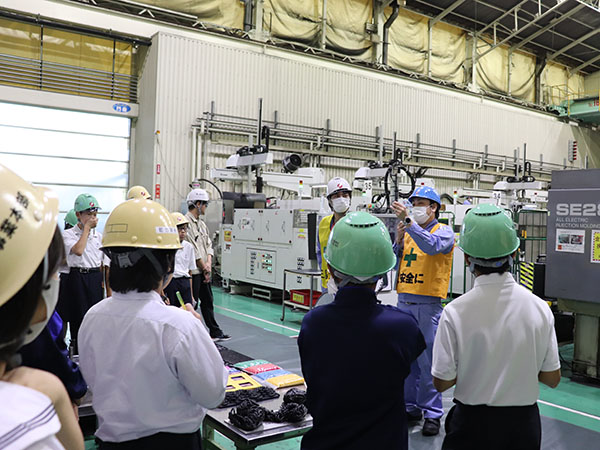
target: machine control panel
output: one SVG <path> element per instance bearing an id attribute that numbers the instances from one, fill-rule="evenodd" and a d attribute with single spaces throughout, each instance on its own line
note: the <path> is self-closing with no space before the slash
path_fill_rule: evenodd
<path id="1" fill-rule="evenodd" d="M 259 249 L 247 249 L 247 277 L 249 278 L 275 284 L 276 276 L 274 269 L 276 266 L 276 252 L 272 251 L 267 251 Z"/>

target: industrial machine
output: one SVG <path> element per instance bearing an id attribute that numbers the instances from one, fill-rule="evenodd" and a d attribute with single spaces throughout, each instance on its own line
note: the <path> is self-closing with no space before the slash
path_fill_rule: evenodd
<path id="1" fill-rule="evenodd" d="M 411 173 L 409 169 L 402 164 L 402 153 L 399 149 L 395 149 L 395 157 L 388 162 L 374 161 L 370 161 L 366 167 L 359 168 L 355 173 L 353 184 L 353 188 L 361 191 L 363 195 L 369 199 L 372 204 L 369 212 L 378 213 L 387 213 L 391 211 L 391 206 L 392 202 L 408 198 L 412 193 L 417 185 L 416 180 L 426 172 L 425 168 L 418 169 L 415 173 Z M 430 179 L 421 179 L 421 185 L 429 185 L 434 182 Z M 379 193 L 373 194 L 374 189 L 379 191 Z"/>
<path id="2" fill-rule="evenodd" d="M 600 169 L 588 170 L 558 171 L 552 172 L 552 187 L 549 192 L 548 207 L 545 289 L 545 296 L 558 299 L 559 310 L 572 312 L 575 316 L 573 374 L 600 380 L 600 296 L 596 277 L 600 277 Z"/>
<path id="3" fill-rule="evenodd" d="M 283 289 L 283 269 L 318 269 L 316 255 L 316 237 L 317 211 L 295 209 L 235 209 L 233 217 L 233 224 L 222 224 L 220 236 L 221 257 L 222 261 L 221 272 L 226 288 L 231 281 L 242 282 L 269 289 L 253 288 L 253 295 L 271 299 L 271 289 Z M 306 277 L 288 277 L 286 283 L 287 289 L 309 289 L 311 280 Z M 312 280 L 314 290 L 319 290 L 320 278 Z"/>

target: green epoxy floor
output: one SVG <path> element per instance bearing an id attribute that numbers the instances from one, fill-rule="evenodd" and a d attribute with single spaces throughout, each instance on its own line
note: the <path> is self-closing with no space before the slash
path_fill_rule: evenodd
<path id="1" fill-rule="evenodd" d="M 600 388 L 574 382 L 564 376 L 557 389 L 552 389 L 540 384 L 540 406 L 541 415 L 585 429 L 600 433 Z M 253 298 L 241 294 L 231 295 L 221 289 L 215 288 L 214 292 L 216 313 L 274 332 L 289 336 L 296 336 L 299 331 L 304 312 L 295 312 L 286 307 L 285 322 L 280 321 L 282 308 L 280 304 Z M 262 449 L 298 449 L 300 439 L 295 439 L 274 444 L 258 447 Z M 235 449 L 227 439 L 222 438 L 224 448 Z M 573 442 L 573 436 L 569 436 L 569 441 Z M 561 350 L 561 354 L 565 355 L 565 351 Z M 576 448 L 569 446 L 563 448 Z"/>
<path id="2" fill-rule="evenodd" d="M 283 322 L 280 320 L 282 315 L 282 306 L 279 304 L 237 294 L 233 295 L 229 294 L 218 288 L 213 288 L 215 312 L 240 321 L 288 336 L 296 336 L 299 332 L 304 312 L 296 312 L 286 307 L 285 318 Z"/>

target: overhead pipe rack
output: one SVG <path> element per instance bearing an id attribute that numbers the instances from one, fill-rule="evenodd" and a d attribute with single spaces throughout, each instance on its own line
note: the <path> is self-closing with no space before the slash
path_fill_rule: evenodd
<path id="1" fill-rule="evenodd" d="M 322 128 L 278 122 L 276 118 L 272 121 L 262 119 L 263 124 L 269 126 L 271 133 L 271 151 L 293 152 L 317 156 L 330 157 L 367 161 L 392 158 L 394 149 L 400 149 L 403 163 L 408 166 L 424 167 L 468 173 L 490 175 L 501 177 L 514 175 L 516 167 L 525 164 L 516 151 L 514 156 L 492 154 L 485 151 L 477 151 L 457 148 L 455 144 L 451 147 L 422 143 L 418 134 L 416 141 L 399 140 L 379 137 L 381 126 L 377 130 L 374 136 L 329 129 L 329 126 Z M 251 118 L 205 112 L 203 116 L 198 118 L 193 126 L 196 133 L 209 138 L 212 143 L 231 146 L 239 146 L 256 139 L 257 119 Z M 531 174 L 539 181 L 551 181 L 551 171 L 569 169 L 566 165 L 530 160 L 526 160 L 531 166 Z M 363 151 L 362 155 L 345 155 L 340 153 L 341 148 Z"/>

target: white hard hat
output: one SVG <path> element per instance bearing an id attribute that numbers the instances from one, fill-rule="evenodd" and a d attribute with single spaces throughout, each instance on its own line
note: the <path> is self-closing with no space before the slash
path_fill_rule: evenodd
<path id="1" fill-rule="evenodd" d="M 188 205 L 194 205 L 198 201 L 204 201 L 208 202 L 209 200 L 209 196 L 206 190 L 198 188 L 190 191 L 186 198 Z"/>
<path id="2" fill-rule="evenodd" d="M 351 193 L 352 189 L 348 181 L 343 178 L 339 177 L 335 177 L 330 180 L 327 185 L 327 196 L 328 198 L 332 195 L 337 192 L 343 191 Z"/>

